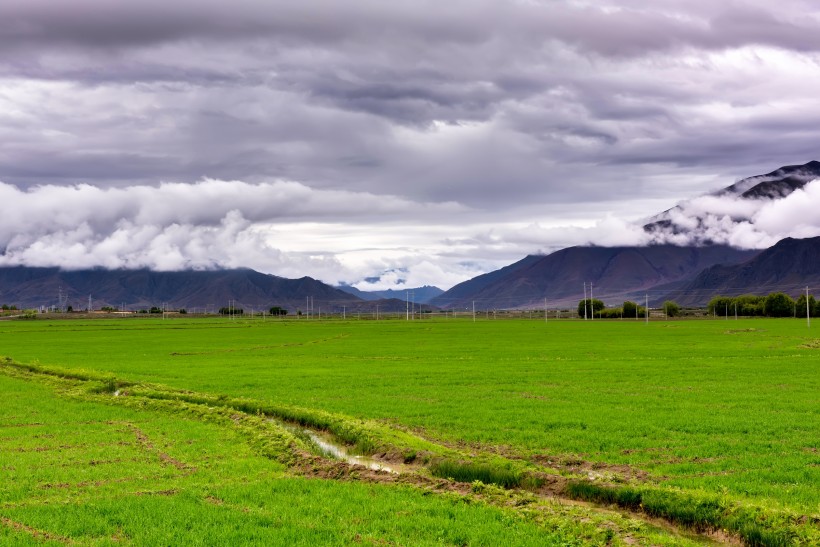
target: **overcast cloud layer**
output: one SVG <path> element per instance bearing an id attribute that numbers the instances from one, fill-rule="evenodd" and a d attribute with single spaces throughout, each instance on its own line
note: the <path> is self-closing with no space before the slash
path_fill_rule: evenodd
<path id="1" fill-rule="evenodd" d="M 531 254 L 574 244 L 647 244 L 647 236 L 629 223 L 745 177 L 820 158 L 820 5 L 802 0 L 556 2 L 485 0 L 423 1 L 197 1 L 5 0 L 0 6 L 0 264 L 175 268 L 245 266 L 288 277 L 313 276 L 328 282 L 355 282 L 387 272 L 374 288 L 431 283 L 444 287 Z M 727 204 L 693 199 L 687 207 L 707 214 L 718 240 L 753 248 L 769 245 L 784 236 L 820 235 L 820 188 L 812 184 L 780 204 L 745 206 L 742 216 L 721 213 Z"/>

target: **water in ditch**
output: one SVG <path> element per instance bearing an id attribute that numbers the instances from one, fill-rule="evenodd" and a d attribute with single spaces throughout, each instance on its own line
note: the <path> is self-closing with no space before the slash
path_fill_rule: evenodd
<path id="1" fill-rule="evenodd" d="M 393 467 L 386 465 L 382 462 L 368 456 L 354 455 L 349 453 L 344 446 L 333 442 L 332 440 L 313 431 L 305 429 L 303 431 L 319 449 L 337 459 L 353 465 L 360 465 L 368 468 L 372 470 L 378 470 L 397 474 L 400 472 Z"/>
<path id="2" fill-rule="evenodd" d="M 397 474 L 405 470 L 403 464 L 393 464 L 387 465 L 383 462 L 374 458 L 367 456 L 351 454 L 344 445 L 337 442 L 328 434 L 326 434 L 294 425 L 274 418 L 269 418 L 271 422 L 292 432 L 297 435 L 306 436 L 321 452 L 330 457 L 345 462 L 349 464 L 362 466 L 372 470 L 382 471 Z"/>

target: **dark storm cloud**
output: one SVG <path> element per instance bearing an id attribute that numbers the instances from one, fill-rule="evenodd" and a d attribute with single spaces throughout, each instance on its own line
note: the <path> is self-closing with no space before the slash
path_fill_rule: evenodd
<path id="1" fill-rule="evenodd" d="M 535 222 L 536 209 L 551 220 L 574 219 L 574 210 L 635 214 L 635 199 L 674 201 L 785 164 L 818 158 L 820 75 L 820 11 L 808 0 L 717 2 L 694 0 L 591 2 L 506 0 L 305 2 L 196 0 L 123 2 L 103 0 L 6 0 L 0 6 L 0 179 L 26 203 L 67 186 L 90 183 L 101 189 L 115 187 L 144 198 L 164 183 L 179 183 L 192 192 L 202 191 L 202 179 L 217 179 L 255 186 L 293 181 L 323 196 L 341 190 L 351 193 L 338 204 L 351 212 L 321 218 L 370 221 L 351 197 L 382 195 L 403 205 L 389 210 L 396 222 L 420 228 L 414 211 L 424 204 L 453 201 L 483 212 L 489 223 Z M 537 228 L 531 234 L 484 237 L 462 233 L 451 241 L 474 241 L 476 246 L 452 252 L 496 253 L 509 241 L 517 253 L 558 245 L 555 233 L 570 243 L 589 239 L 571 230 L 547 233 Z M 65 226 L 46 228 L 21 244 L 19 256 L 35 256 L 37 242 L 49 235 L 52 249 L 76 238 L 89 258 L 102 256 L 117 219 L 103 226 L 88 220 L 89 233 L 75 234 Z M 252 204 L 243 202 L 230 223 L 224 209 L 202 226 L 170 216 L 157 222 L 154 241 L 183 237 L 169 227 L 181 223 L 207 240 L 218 227 L 296 217 L 255 215 L 241 209 Z M 186 252 L 204 265 L 206 253 L 187 249 L 172 264 L 185 263 Z M 612 221 L 594 235 L 611 242 Z M 162 244 L 146 257 L 145 264 L 159 256 Z"/>
<path id="2" fill-rule="evenodd" d="M 341 3 L 329 0 L 315 0 L 296 3 L 238 0 L 228 3 L 216 0 L 118 2 L 101 0 L 76 0 L 68 4 L 47 0 L 9 0 L 0 5 L 0 16 L 5 22 L 0 38 L 10 45 L 46 42 L 90 47 L 127 47 L 190 39 L 242 39 L 259 36 L 285 42 L 325 44 L 336 42 L 382 40 L 474 44 L 494 39 L 535 43 L 557 39 L 603 55 L 643 55 L 651 51 L 663 51 L 684 45 L 709 48 L 737 47 L 749 44 L 763 44 L 805 51 L 817 51 L 820 41 L 810 20 L 802 16 L 812 8 L 807 2 L 778 3 L 776 11 L 769 2 L 729 2 L 713 3 L 657 2 L 652 4 L 621 2 L 604 5 L 585 5 L 568 2 L 461 1 L 442 3 L 420 1 L 387 3 L 374 0 Z"/>
<path id="3" fill-rule="evenodd" d="M 236 0 L 229 3 L 218 0 L 182 0 L 174 2 L 147 0 L 137 3 L 100 0 L 77 0 L 68 5 L 50 0 L 11 0 L 0 6 L 0 15 L 6 22 L 0 38 L 12 44 L 18 44 L 22 42 L 68 44 L 84 47 L 112 47 L 149 46 L 161 42 L 194 39 L 242 39 L 259 36 L 269 37 L 279 42 L 296 41 L 323 44 L 357 38 L 361 39 L 381 35 L 392 35 L 394 39 L 404 33 L 442 40 L 472 41 L 480 39 L 482 31 L 478 24 L 482 16 L 500 8 L 487 2 L 455 2 L 448 6 L 436 6 L 431 2 L 406 2 L 386 3 L 375 0 L 343 3 L 327 0 L 299 2 L 271 2 L 260 0 Z M 435 17 L 428 16 L 428 12 L 434 12 Z"/>

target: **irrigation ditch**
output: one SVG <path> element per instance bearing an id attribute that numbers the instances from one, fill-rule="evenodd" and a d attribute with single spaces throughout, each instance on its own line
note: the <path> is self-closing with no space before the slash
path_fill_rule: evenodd
<path id="1" fill-rule="evenodd" d="M 663 528 L 678 535 L 714 543 L 759 546 L 815 545 L 820 538 L 820 518 L 739 503 L 725 496 L 666 488 L 659 479 L 639 470 L 563 457 L 528 458 L 514 453 L 434 441 L 413 432 L 376 421 L 361 420 L 314 409 L 176 389 L 158 384 L 131 381 L 91 371 L 63 369 L 15 362 L 9 358 L 0 358 L 0 372 L 10 376 L 50 384 L 59 396 L 177 414 L 233 428 L 260 454 L 286 465 L 296 475 L 336 480 L 351 480 L 402 485 L 423 489 L 432 493 L 448 493 L 533 514 L 555 510 L 556 505 L 584 506 L 604 515 L 615 513 Z M 618 534 L 628 538 L 629 530 L 613 530 Z"/>

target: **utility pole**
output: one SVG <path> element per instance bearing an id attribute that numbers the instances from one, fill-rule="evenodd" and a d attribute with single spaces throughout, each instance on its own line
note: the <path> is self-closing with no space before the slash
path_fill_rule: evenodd
<path id="1" fill-rule="evenodd" d="M 592 282 L 590 282 L 589 287 L 590 302 L 591 320 L 594 320 L 594 302 L 592 294 Z"/>
<path id="2" fill-rule="evenodd" d="M 475 313 L 475 301 L 472 301 L 472 308 L 473 322 L 477 321 L 476 320 Z"/>
<path id="3" fill-rule="evenodd" d="M 547 300 L 545 297 L 544 302 L 545 318 L 545 322 L 548 322 L 548 311 L 547 304 Z"/>
<path id="4" fill-rule="evenodd" d="M 807 328 L 810 328 L 810 315 L 809 294 L 809 288 L 807 285 L 806 290 L 806 302 L 807 324 Z"/>
<path id="5" fill-rule="evenodd" d="M 648 326 L 649 319 L 649 315 L 648 298 L 648 294 L 649 293 L 645 294 L 645 322 Z"/>
<path id="6" fill-rule="evenodd" d="M 583 299 L 584 305 L 584 319 L 586 322 L 587 318 L 587 303 L 586 286 L 586 282 L 584 282 L 584 301 Z"/>

